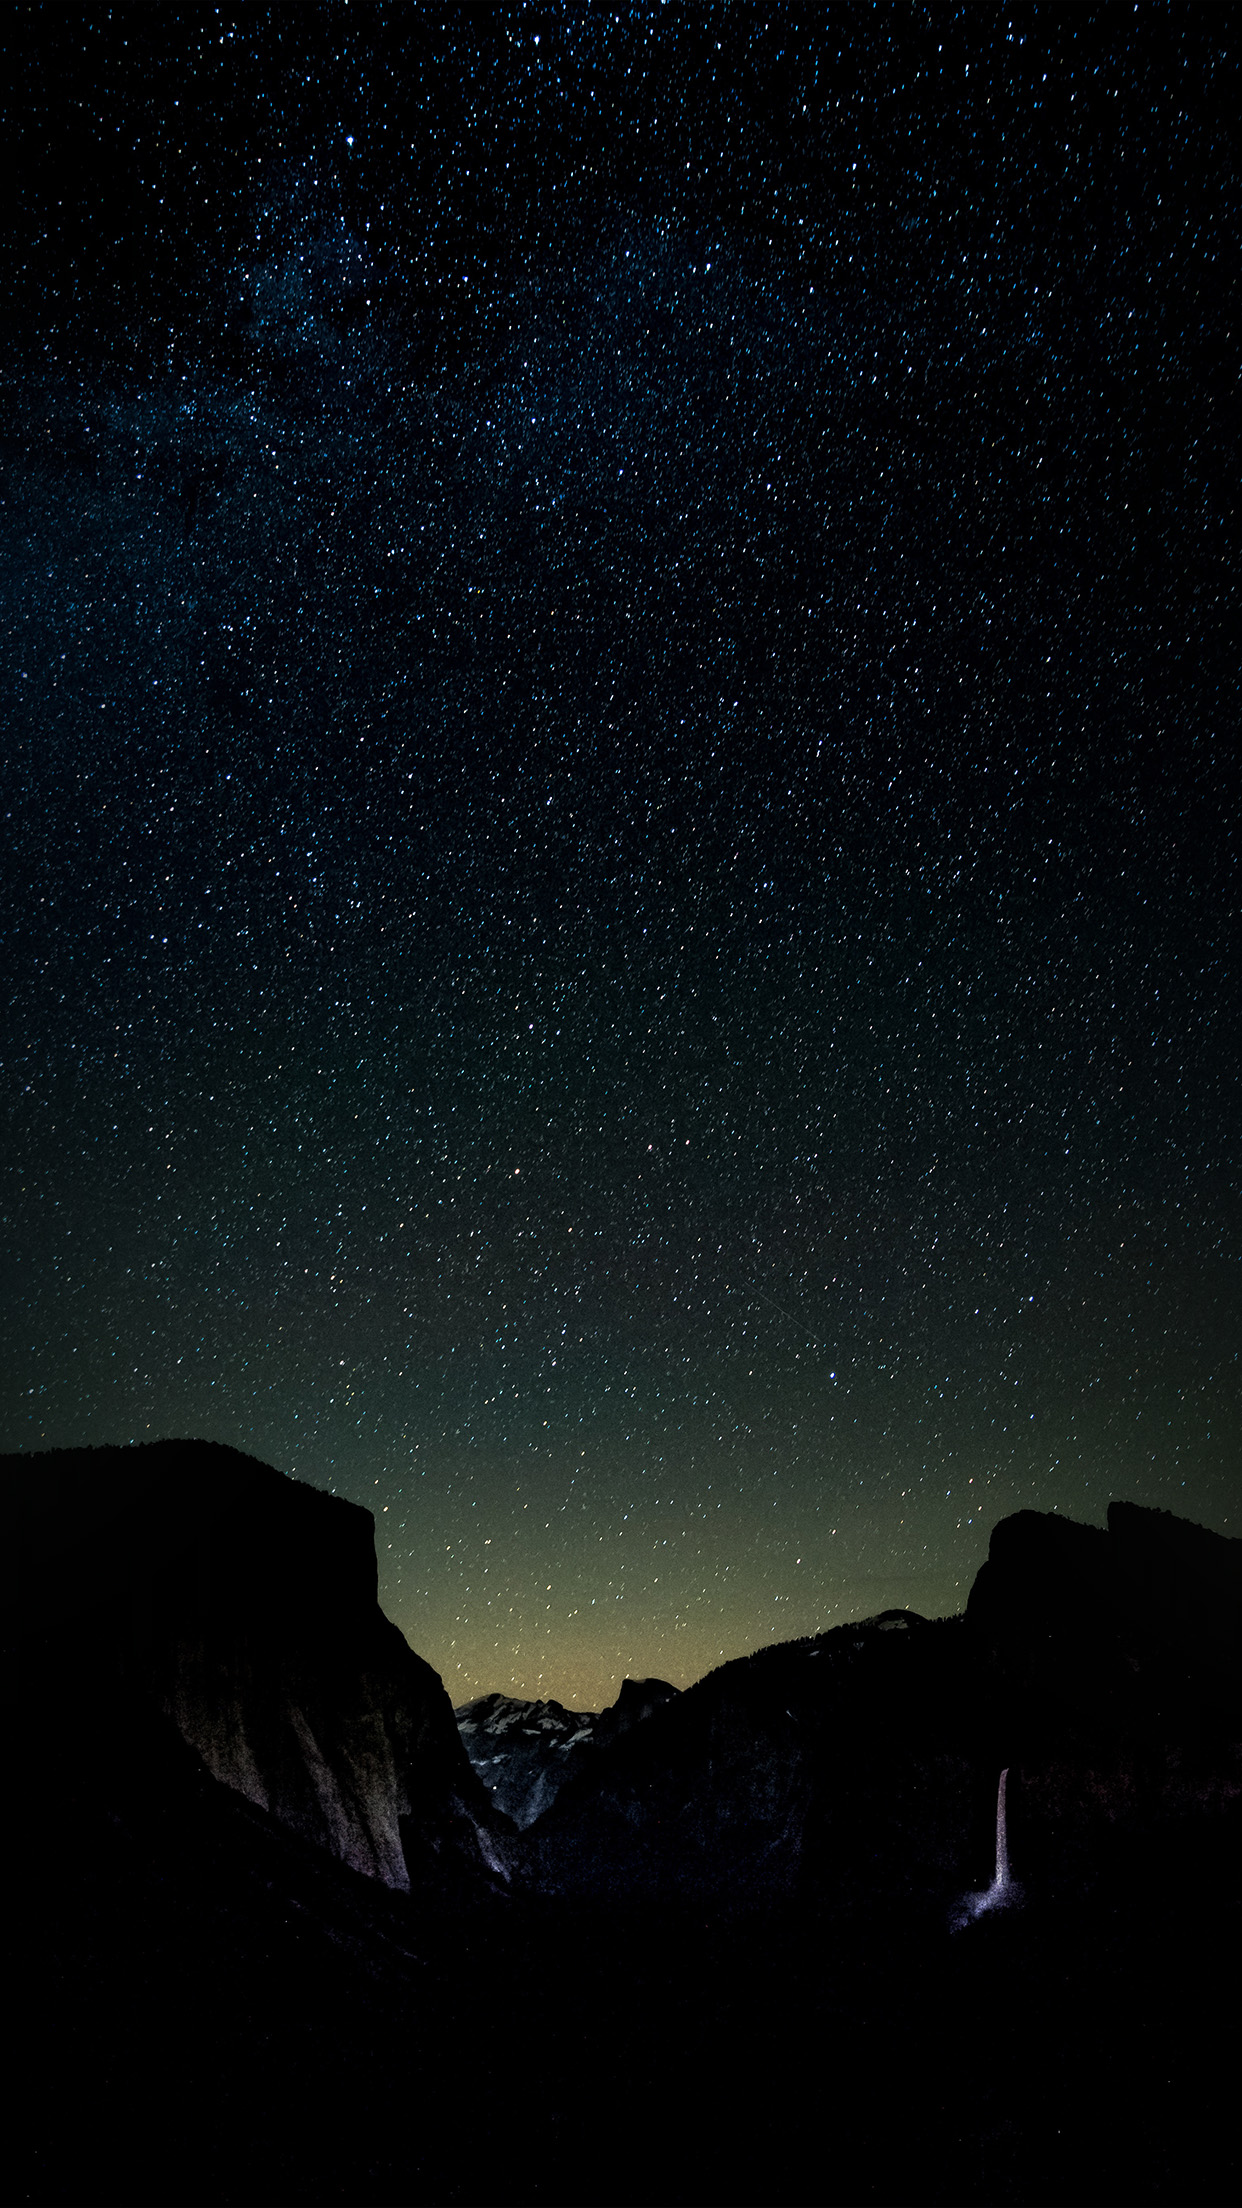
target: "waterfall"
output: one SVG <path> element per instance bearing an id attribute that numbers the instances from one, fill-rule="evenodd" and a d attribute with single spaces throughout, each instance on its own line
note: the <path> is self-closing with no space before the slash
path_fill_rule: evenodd
<path id="1" fill-rule="evenodd" d="M 960 1929 L 987 1911 L 1014 1905 L 1021 1900 L 1021 1888 L 1011 1876 L 1007 1832 L 1007 1790 L 1008 1766 L 1000 1772 L 997 1796 L 996 1827 L 996 1861 L 993 1881 L 985 1891 L 970 1893 L 962 1897 L 950 1914 L 951 1929 Z"/>
<path id="2" fill-rule="evenodd" d="M 1008 1892 L 1010 1885 L 1006 1814 L 1007 1766 L 1000 1773 L 997 1801 L 996 1834 L 996 1866 L 994 1879 L 990 1893 L 995 1896 Z"/>

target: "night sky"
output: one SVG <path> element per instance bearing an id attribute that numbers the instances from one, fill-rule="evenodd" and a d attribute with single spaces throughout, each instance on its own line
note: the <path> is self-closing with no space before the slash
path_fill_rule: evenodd
<path id="1" fill-rule="evenodd" d="M 460 1701 L 494 1687 L 599 1707 L 629 1671 L 687 1683 L 724 1657 L 895 1605 L 959 1609 L 999 1516 L 1028 1505 L 1098 1522 L 1119 1494 L 1238 1531 L 1240 1218 L 1238 720 L 1240 93 L 1233 12 L 1215 8 L 827 8 L 802 32 L 781 8 L 11 8 L 3 64 L 9 223 L 2 245 L 5 1342 L 0 1440 L 10 1450 L 193 1435 L 227 1441 L 376 1511 L 381 1601 Z"/>

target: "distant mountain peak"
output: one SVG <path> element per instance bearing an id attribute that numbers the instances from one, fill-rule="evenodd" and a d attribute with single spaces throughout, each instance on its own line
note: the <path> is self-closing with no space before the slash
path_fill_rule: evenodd
<path id="1" fill-rule="evenodd" d="M 603 1712 L 571 1711 L 555 1700 L 525 1700 L 494 1692 L 458 1707 L 454 1712 L 468 1757 L 495 1805 L 523 1829 L 548 1809 L 569 1776 L 583 1767 L 583 1752 L 596 1751 L 649 1716 L 656 1707 L 676 1697 L 679 1690 L 660 1679 L 625 1678 L 614 1704 Z"/>

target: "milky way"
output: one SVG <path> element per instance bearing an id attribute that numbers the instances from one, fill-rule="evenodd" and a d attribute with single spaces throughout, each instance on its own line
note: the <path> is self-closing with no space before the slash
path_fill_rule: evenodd
<path id="1" fill-rule="evenodd" d="M 1217 12 L 835 10 L 813 37 L 741 8 L 462 12 L 344 8 L 212 14 L 143 9 L 27 22 L 8 55 L 19 212 L 5 246 L 3 623 L 8 1276 L 3 1445 L 23 1449 L 191 1433 L 229 1441 L 376 1511 L 383 1602 L 460 1700 L 496 1686 L 599 1705 L 629 1671 L 687 1682 L 724 1656 L 895 1604 L 958 1608 L 997 1517 L 1026 1504 L 1097 1520 L 1119 1493 L 1234 1531 L 1238 1419 L 1237 86 Z"/>

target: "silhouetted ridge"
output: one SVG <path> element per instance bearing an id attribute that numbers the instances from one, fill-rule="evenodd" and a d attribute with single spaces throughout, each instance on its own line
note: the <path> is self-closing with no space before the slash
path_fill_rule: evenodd
<path id="1" fill-rule="evenodd" d="M 974 1813 L 969 1753 L 974 1717 L 961 1620 L 932 1623 L 902 1612 L 851 1625 L 725 1663 L 573 1769 L 556 1801 L 527 1836 L 526 1874 L 560 1892 L 741 1897 L 809 1892 L 851 1877 L 860 1892 L 881 1885 L 900 1895 L 950 1881 Z"/>

